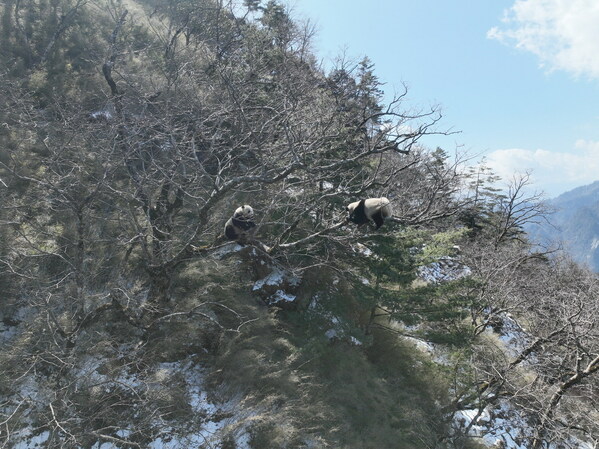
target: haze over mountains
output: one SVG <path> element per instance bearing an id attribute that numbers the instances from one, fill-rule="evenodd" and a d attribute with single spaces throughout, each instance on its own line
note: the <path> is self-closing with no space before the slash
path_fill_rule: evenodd
<path id="1" fill-rule="evenodd" d="M 533 225 L 526 229 L 532 240 L 542 244 L 561 243 L 568 253 L 578 262 L 586 265 L 595 271 L 599 273 L 599 180 L 589 185 L 579 187 L 548 201 L 548 205 L 556 210 L 549 218 L 550 224 Z"/>

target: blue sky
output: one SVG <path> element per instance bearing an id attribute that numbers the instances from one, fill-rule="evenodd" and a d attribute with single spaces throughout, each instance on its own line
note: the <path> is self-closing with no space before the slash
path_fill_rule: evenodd
<path id="1" fill-rule="evenodd" d="M 439 146 L 449 151 L 458 147 L 486 159 L 488 164 L 506 180 L 515 173 L 533 169 L 534 186 L 552 196 L 599 179 L 599 0 L 372 0 L 368 2 L 351 0 L 287 0 L 296 19 L 308 19 L 316 25 L 314 49 L 327 67 L 341 52 L 358 61 L 367 55 L 375 65 L 375 70 L 389 96 L 407 84 L 411 103 L 422 106 L 440 105 L 443 113 L 442 126 L 461 132 L 450 136 L 429 137 L 424 143 L 432 148 Z"/>

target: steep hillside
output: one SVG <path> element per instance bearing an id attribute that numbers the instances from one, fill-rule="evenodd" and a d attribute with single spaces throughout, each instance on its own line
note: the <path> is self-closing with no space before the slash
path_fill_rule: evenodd
<path id="1" fill-rule="evenodd" d="M 527 231 L 532 240 L 546 245 L 557 244 L 562 244 L 565 250 L 577 261 L 597 272 L 599 271 L 599 181 L 587 186 L 580 187 L 565 193 L 547 203 L 556 211 L 549 218 L 549 223 L 536 224 L 528 227 Z"/>
<path id="2" fill-rule="evenodd" d="M 3 344 L 23 349 L 2 354 L 2 364 L 19 380 L 3 383 L 4 411 L 14 403 L 7 441 L 8 447 L 53 447 L 66 444 L 81 447 L 116 448 L 126 446 L 156 448 L 279 448 L 283 447 L 428 448 L 449 433 L 450 425 L 437 406 L 448 401 L 449 386 L 442 365 L 436 366 L 410 342 L 400 341 L 395 334 L 375 329 L 367 337 L 351 316 L 360 313 L 359 303 L 349 295 L 350 285 L 332 271 L 308 270 L 299 279 L 272 262 L 271 258 L 253 248 L 229 244 L 216 251 L 206 262 L 194 261 L 178 274 L 173 285 L 174 309 L 143 326 L 121 316 L 145 303 L 143 296 L 128 298 L 127 307 L 115 306 L 90 320 L 80 334 L 74 350 L 60 354 L 61 375 L 48 378 L 48 371 L 29 372 L 18 358 L 25 347 L 40 360 L 32 362 L 40 367 L 45 356 L 59 357 L 43 340 L 31 341 L 31 333 L 47 333 L 49 329 L 40 321 L 38 330 L 27 324 L 39 321 L 35 309 L 23 307 L 3 315 L 6 326 L 0 335 Z M 266 306 L 273 293 L 282 292 L 294 301 L 285 310 Z M 69 424 L 70 435 L 60 435 L 51 415 L 63 425 Z"/>
<path id="3" fill-rule="evenodd" d="M 523 237 L 522 227 L 542 209 L 519 183 L 507 196 L 499 194 L 484 169 L 465 171 L 458 156 L 422 145 L 427 135 L 444 132 L 436 108 L 416 110 L 404 91 L 387 104 L 371 60 L 340 60 L 326 73 L 311 52 L 312 27 L 294 21 L 287 8 L 276 1 L 158 0 L 7 0 L 0 4 L 0 419 L 0 448 L 305 449 L 472 449 L 481 447 L 585 449 L 599 445 L 599 313 L 597 277 L 579 266 L 535 249 Z M 384 220 L 376 220 L 379 205 L 388 204 L 393 213 Z M 229 222 L 239 234 L 224 231 Z"/>

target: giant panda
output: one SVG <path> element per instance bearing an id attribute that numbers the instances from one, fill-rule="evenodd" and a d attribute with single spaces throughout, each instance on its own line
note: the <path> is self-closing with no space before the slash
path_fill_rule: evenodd
<path id="1" fill-rule="evenodd" d="M 234 240 L 244 244 L 247 240 L 252 238 L 256 230 L 256 224 L 253 220 L 254 214 L 252 207 L 248 205 L 244 205 L 237 208 L 233 216 L 226 222 L 224 230 L 225 237 L 230 240 Z"/>
<path id="2" fill-rule="evenodd" d="M 356 224 L 361 225 L 367 223 L 371 220 L 375 223 L 377 230 L 383 225 L 385 219 L 392 215 L 392 208 L 389 200 L 383 196 L 379 198 L 370 198 L 351 203 L 347 206 L 348 220 Z"/>

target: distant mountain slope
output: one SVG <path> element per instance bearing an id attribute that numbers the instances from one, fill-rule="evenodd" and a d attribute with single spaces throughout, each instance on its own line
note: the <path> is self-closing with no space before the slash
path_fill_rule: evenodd
<path id="1" fill-rule="evenodd" d="M 549 205 L 556 209 L 555 213 L 549 217 L 551 224 L 533 225 L 526 229 L 532 240 L 543 244 L 559 242 L 563 243 L 564 247 L 575 260 L 588 266 L 595 271 L 599 272 L 599 180 L 591 184 L 574 189 L 559 196 L 549 201 Z"/>

